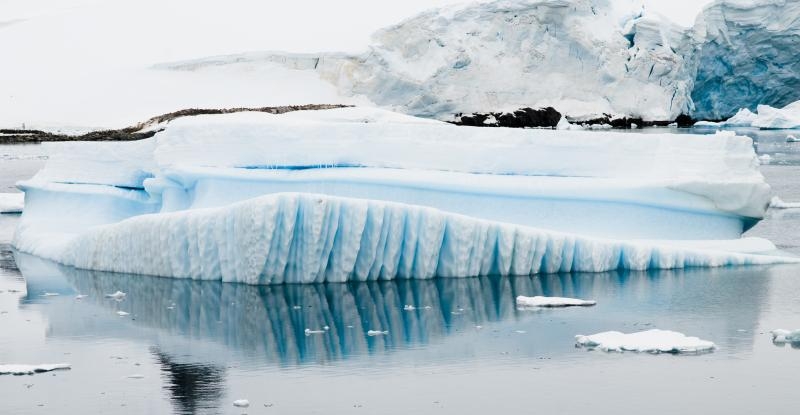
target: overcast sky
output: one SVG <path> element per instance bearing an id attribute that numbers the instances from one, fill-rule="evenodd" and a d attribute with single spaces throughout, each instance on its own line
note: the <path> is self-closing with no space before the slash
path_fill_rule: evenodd
<path id="1" fill-rule="evenodd" d="M 0 0 L 0 35 L 7 33 L 8 37 L 0 36 L 0 49 L 4 42 L 10 42 L 9 47 L 31 51 L 64 54 L 65 58 L 80 56 L 86 53 L 106 53 L 125 50 L 127 54 L 107 57 L 118 61 L 124 59 L 152 61 L 176 60 L 202 56 L 256 50 L 279 50 L 295 52 L 340 51 L 359 53 L 370 43 L 370 36 L 377 30 L 434 7 L 468 2 L 461 0 L 308 0 L 304 1 L 242 0 Z M 618 6 L 631 8 L 644 1 L 649 12 L 661 13 L 677 23 L 690 27 L 699 11 L 711 0 L 610 0 Z M 26 18 L 25 22 L 12 24 L 28 26 L 25 42 L 19 42 L 20 33 L 15 34 L 8 22 Z"/>

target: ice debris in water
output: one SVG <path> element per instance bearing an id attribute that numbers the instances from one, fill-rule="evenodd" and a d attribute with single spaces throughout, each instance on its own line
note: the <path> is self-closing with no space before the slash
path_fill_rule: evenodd
<path id="1" fill-rule="evenodd" d="M 0 213 L 21 213 L 23 209 L 24 205 L 24 193 L 0 193 Z"/>
<path id="2" fill-rule="evenodd" d="M 632 333 L 623 333 L 616 331 L 611 331 L 590 335 L 579 335 L 575 336 L 577 347 L 584 347 L 588 349 L 598 349 L 608 352 L 621 352 L 625 351 L 646 352 L 655 354 L 662 353 L 701 353 L 713 351 L 716 347 L 714 343 L 694 337 L 690 337 L 678 332 L 654 329 Z"/>
<path id="3" fill-rule="evenodd" d="M 772 337 L 773 342 L 777 344 L 794 343 L 800 343 L 800 329 L 796 330 L 776 329 L 771 331 Z"/>
<path id="4" fill-rule="evenodd" d="M 404 306 L 404 311 L 413 311 L 417 309 L 418 308 L 412 305 L 407 305 L 409 304 L 405 305 Z"/>
<path id="5" fill-rule="evenodd" d="M 119 301 L 123 300 L 126 296 L 126 293 L 119 291 L 114 292 L 116 293 L 110 294 L 106 294 L 105 297 L 107 298 L 111 298 L 115 300 Z"/>
<path id="6" fill-rule="evenodd" d="M 517 306 L 524 307 L 559 307 L 582 306 L 592 306 L 596 305 L 596 301 L 561 297 L 555 297 L 533 296 L 535 297 L 518 296 L 516 299 Z"/>
<path id="7" fill-rule="evenodd" d="M 237 407 L 246 408 L 250 406 L 250 402 L 246 399 L 238 399 L 240 400 L 236 400 L 233 402 L 233 406 Z"/>
<path id="8" fill-rule="evenodd" d="M 130 313 L 123 311 L 117 311 L 117 315 L 121 316 L 119 317 L 124 317 L 129 315 Z"/>
<path id="9" fill-rule="evenodd" d="M 79 301 L 83 299 L 88 297 L 88 295 L 80 294 L 79 294 L 75 296 L 75 300 L 77 300 Z"/>
<path id="10" fill-rule="evenodd" d="M 762 164 L 767 165 L 771 163 L 772 157 L 768 154 L 765 154 L 758 156 L 758 158 Z"/>
<path id="11" fill-rule="evenodd" d="M 770 204 L 770 208 L 777 209 L 795 209 L 800 208 L 800 202 L 786 202 L 776 196 L 771 199 Z"/>
<path id="12" fill-rule="evenodd" d="M 323 330 L 312 330 L 307 328 L 304 332 L 306 336 L 309 336 L 315 334 L 323 334 L 327 331 Z"/>
<path id="13" fill-rule="evenodd" d="M 8 374 L 15 375 L 31 375 L 37 373 L 47 372 L 57 370 L 71 369 L 71 364 L 67 363 L 58 363 L 56 364 L 41 364 L 35 365 L 13 364 L 0 365 L 0 375 L 4 375 Z"/>
<path id="14" fill-rule="evenodd" d="M 799 139 L 793 135 L 787 135 L 786 140 L 787 142 L 791 143 L 796 142 L 800 142 L 800 139 Z"/>
<path id="15" fill-rule="evenodd" d="M 373 330 L 369 330 L 367 333 L 368 336 L 377 336 L 388 335 L 389 332 L 387 331 Z"/>
<path id="16" fill-rule="evenodd" d="M 61 294 L 57 293 L 54 293 L 46 292 L 41 295 L 44 297 L 58 296 Z"/>

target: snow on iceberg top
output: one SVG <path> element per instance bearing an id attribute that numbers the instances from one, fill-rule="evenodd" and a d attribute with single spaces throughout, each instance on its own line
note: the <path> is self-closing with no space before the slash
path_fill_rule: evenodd
<path id="1" fill-rule="evenodd" d="M 671 181 L 678 179 L 695 179 L 699 181 L 762 181 L 751 139 L 728 133 L 706 136 L 663 134 L 592 133 L 580 131 L 565 131 L 459 127 L 444 123 L 399 115 L 376 109 L 344 108 L 335 110 L 299 112 L 281 115 L 249 113 L 187 117 L 172 122 L 165 131 L 156 135 L 155 157 L 160 169 L 180 166 L 259 168 L 349 166 L 437 170 L 476 173 L 548 176 L 657 179 Z"/>

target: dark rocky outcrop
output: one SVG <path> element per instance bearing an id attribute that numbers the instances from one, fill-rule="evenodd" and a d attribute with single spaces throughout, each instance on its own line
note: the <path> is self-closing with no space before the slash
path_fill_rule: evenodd
<path id="1" fill-rule="evenodd" d="M 185 109 L 157 116 L 145 121 L 123 129 L 94 131 L 79 135 L 71 135 L 48 132 L 38 130 L 0 129 L 0 144 L 19 143 L 31 143 L 61 141 L 132 141 L 144 139 L 151 137 L 161 130 L 155 128 L 147 131 L 143 130 L 183 117 L 210 114 L 224 114 L 249 111 L 256 112 L 264 112 L 274 114 L 281 114 L 294 111 L 309 110 L 322 110 L 349 107 L 351 105 L 325 104 L 310 104 L 308 105 L 278 106 L 270 107 L 210 109 Z"/>
<path id="2" fill-rule="evenodd" d="M 491 113 L 456 114 L 456 120 L 451 123 L 458 125 L 486 127 L 534 128 L 555 128 L 561 119 L 562 115 L 558 111 L 551 107 L 541 109 L 523 108 L 510 113 L 489 112 Z"/>

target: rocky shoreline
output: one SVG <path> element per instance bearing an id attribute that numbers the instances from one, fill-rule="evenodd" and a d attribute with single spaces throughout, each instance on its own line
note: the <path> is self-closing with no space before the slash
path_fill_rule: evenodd
<path id="1" fill-rule="evenodd" d="M 156 116 L 130 127 L 113 130 L 99 130 L 77 135 L 63 134 L 39 130 L 17 129 L 0 129 L 0 144 L 17 144 L 68 141 L 134 141 L 149 138 L 164 129 L 160 125 L 182 117 L 211 114 L 225 114 L 250 111 L 280 114 L 294 111 L 319 110 L 352 107 L 352 105 L 332 104 L 308 104 L 300 105 L 246 108 L 201 109 L 197 108 L 185 109 Z M 556 128 L 564 115 L 552 107 L 536 109 L 528 107 L 509 112 L 484 112 L 468 114 L 454 114 L 454 120 L 448 122 L 455 125 L 479 127 L 532 128 Z M 588 128 L 595 126 L 617 129 L 632 129 L 657 126 L 665 126 L 691 127 L 697 120 L 683 114 L 673 121 L 649 121 L 638 118 L 613 116 L 608 113 L 598 117 L 589 119 L 576 119 L 566 116 L 569 123 Z"/>

